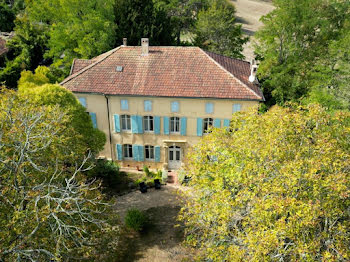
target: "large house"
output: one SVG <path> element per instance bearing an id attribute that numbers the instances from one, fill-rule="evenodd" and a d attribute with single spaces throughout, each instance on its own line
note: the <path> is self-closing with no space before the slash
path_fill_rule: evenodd
<path id="1" fill-rule="evenodd" d="M 137 167 L 141 168 L 146 165 L 152 168 L 173 170 L 180 168 L 182 164 L 186 162 L 186 154 L 189 148 L 198 142 L 201 137 L 205 134 L 210 126 L 219 127 L 225 127 L 229 125 L 232 114 L 237 111 L 244 110 L 258 105 L 259 101 L 263 101 L 264 97 L 255 80 L 256 65 L 248 62 L 230 58 L 205 51 L 197 47 L 149 46 L 147 38 L 142 38 L 142 46 L 127 46 L 125 39 L 123 45 L 99 56 L 90 60 L 75 59 L 73 63 L 70 75 L 60 84 L 73 92 L 91 115 L 94 126 L 105 132 L 107 137 L 107 142 L 100 156 L 117 161 L 124 167 Z"/>

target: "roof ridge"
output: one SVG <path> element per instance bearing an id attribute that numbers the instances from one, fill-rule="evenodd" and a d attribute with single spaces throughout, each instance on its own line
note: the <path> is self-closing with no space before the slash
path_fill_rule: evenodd
<path id="1" fill-rule="evenodd" d="M 223 70 L 229 74 L 229 75 L 235 79 L 247 89 L 254 94 L 254 95 L 260 99 L 262 99 L 264 98 L 260 96 L 253 90 L 244 83 L 237 77 L 230 72 L 219 63 L 213 58 L 209 55 L 206 53 L 208 52 L 198 47 L 210 60 L 216 64 Z M 215 54 L 214 52 L 213 54 Z M 233 59 L 232 57 L 231 59 Z"/>
<path id="2" fill-rule="evenodd" d="M 89 65 L 83 68 L 79 71 L 75 73 L 74 74 L 69 76 L 61 82 L 60 81 L 60 85 L 62 85 L 68 82 L 84 72 L 98 64 L 107 58 L 114 53 L 119 49 L 122 47 L 120 46 L 107 52 L 105 53 L 110 53 Z"/>
<path id="3" fill-rule="evenodd" d="M 224 55 L 215 53 L 210 51 L 204 50 L 203 50 L 204 52 L 209 53 L 210 53 L 223 57 L 235 60 L 242 62 L 249 63 L 250 65 L 250 62 L 242 59 L 229 57 Z"/>

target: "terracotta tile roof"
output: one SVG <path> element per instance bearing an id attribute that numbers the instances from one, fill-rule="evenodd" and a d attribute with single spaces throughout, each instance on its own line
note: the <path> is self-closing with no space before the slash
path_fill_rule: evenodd
<path id="1" fill-rule="evenodd" d="M 250 64 L 246 62 L 206 52 L 197 47 L 149 47 L 149 54 L 141 57 L 141 47 L 121 46 L 87 62 L 83 60 L 75 60 L 72 66 L 72 74 L 65 79 L 61 84 L 73 92 L 94 93 L 117 95 L 153 96 L 170 97 L 221 98 L 244 100 L 265 100 L 258 86 L 249 82 Z M 116 70 L 117 65 L 123 67 L 122 73 Z"/>

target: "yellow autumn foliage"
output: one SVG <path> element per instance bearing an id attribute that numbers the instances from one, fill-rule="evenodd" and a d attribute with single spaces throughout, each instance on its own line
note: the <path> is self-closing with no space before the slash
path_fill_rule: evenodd
<path id="1" fill-rule="evenodd" d="M 200 260 L 211 261 L 350 261 L 350 112 L 338 112 L 331 115 L 317 104 L 304 108 L 291 105 L 285 108 L 275 106 L 267 113 L 260 115 L 253 111 L 246 113 L 237 113 L 233 115 L 230 128 L 215 129 L 198 144 L 189 155 L 190 163 L 187 171 L 192 178 L 190 184 L 192 189 L 180 216 L 186 225 L 187 242 L 201 250 Z"/>

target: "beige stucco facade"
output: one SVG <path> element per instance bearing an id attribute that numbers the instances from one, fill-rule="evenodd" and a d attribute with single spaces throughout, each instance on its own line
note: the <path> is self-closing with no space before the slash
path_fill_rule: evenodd
<path id="1" fill-rule="evenodd" d="M 146 165 L 153 169 L 169 169 L 169 146 L 176 146 L 180 148 L 182 166 L 186 161 L 186 155 L 189 148 L 198 142 L 201 137 L 197 133 L 197 118 L 207 118 L 220 119 L 223 127 L 223 119 L 231 119 L 234 104 L 240 104 L 241 110 L 244 111 L 250 108 L 258 105 L 259 101 L 243 101 L 227 99 L 174 98 L 137 96 L 105 96 L 100 94 L 82 93 L 76 93 L 77 98 L 84 98 L 86 101 L 86 111 L 96 113 L 97 127 L 106 134 L 107 142 L 102 152 L 100 152 L 100 157 L 104 157 L 118 162 L 123 167 L 130 167 L 141 168 Z M 160 135 L 153 132 L 145 132 L 142 134 L 136 134 L 129 131 L 115 132 L 114 115 L 160 116 Z M 121 145 L 130 144 L 160 146 L 160 161 L 158 162 L 151 160 L 150 161 L 123 160 L 118 159 L 118 155 L 116 147 L 117 144 Z M 170 133 L 169 135 L 164 134 L 164 117 L 186 117 L 187 121 L 186 135 L 175 134 Z M 152 101 L 152 110 L 145 113 L 144 102 L 145 100 Z M 179 108 L 178 112 L 172 112 L 170 103 L 175 101 L 179 102 Z M 128 101 L 128 110 L 121 110 L 121 99 Z M 213 113 L 206 113 L 206 103 L 212 103 L 213 107 Z M 108 100 L 108 110 L 107 107 L 107 98 Z"/>

